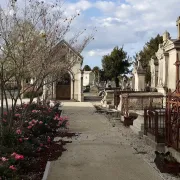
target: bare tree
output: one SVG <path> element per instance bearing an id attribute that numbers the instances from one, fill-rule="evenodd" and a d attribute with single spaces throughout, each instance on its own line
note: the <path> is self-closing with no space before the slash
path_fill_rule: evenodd
<path id="1" fill-rule="evenodd" d="M 66 47 L 61 43 L 71 29 L 71 24 L 79 14 L 77 13 L 69 17 L 65 16 L 64 10 L 61 2 L 57 2 L 54 4 L 49 4 L 35 0 L 24 1 L 24 6 L 20 8 L 15 0 L 10 0 L 8 8 L 0 10 L 0 42 L 1 44 L 0 48 L 1 52 L 0 61 L 0 72 L 1 94 L 1 114 L 0 129 L 3 133 L 2 126 L 3 113 L 4 101 L 8 115 L 9 129 L 13 124 L 13 119 L 18 99 L 22 100 L 22 95 L 30 89 L 35 94 L 46 84 L 50 84 L 55 81 L 56 81 L 59 74 L 64 75 L 62 74 L 69 70 L 78 62 L 67 57 L 68 51 Z M 93 38 L 93 33 L 82 38 L 85 32 L 85 30 L 75 34 L 69 41 L 70 45 L 74 46 L 80 53 L 84 48 Z M 11 80 L 16 86 L 16 90 L 11 90 L 13 89 L 8 87 Z M 33 82 L 25 86 L 26 79 L 30 79 L 34 78 Z M 30 98 L 30 104 L 34 100 L 34 94 Z M 9 98 L 11 99 L 11 103 L 9 106 L 8 99 Z M 11 10 L 9 14 L 7 9 Z M 25 115 L 25 112 L 22 119 L 22 122 Z"/>

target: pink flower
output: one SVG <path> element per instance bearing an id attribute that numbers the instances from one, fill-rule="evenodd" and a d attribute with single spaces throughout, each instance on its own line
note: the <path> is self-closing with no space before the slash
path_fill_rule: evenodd
<path id="1" fill-rule="evenodd" d="M 61 121 L 65 120 L 61 117 L 58 119 Z"/>
<path id="2" fill-rule="evenodd" d="M 50 143 L 51 142 L 51 138 L 48 136 L 47 138 L 47 142 Z"/>
<path id="3" fill-rule="evenodd" d="M 36 113 L 40 111 L 38 110 L 32 110 L 32 113 Z"/>
<path id="4" fill-rule="evenodd" d="M 13 166 L 15 165 L 11 165 L 10 167 L 9 165 L 9 169 L 11 169 L 15 171 L 18 170 Z"/>
<path id="5" fill-rule="evenodd" d="M 30 120 L 29 125 L 32 125 L 32 122 Z"/>
<path id="6" fill-rule="evenodd" d="M 32 123 L 33 123 L 35 124 L 39 121 L 34 119 L 33 118 Z"/>
<path id="7" fill-rule="evenodd" d="M 10 155 L 12 156 L 17 160 L 25 159 L 24 158 L 24 156 L 16 153 L 15 152 Z"/>
<path id="8" fill-rule="evenodd" d="M 17 128 L 16 133 L 20 135 L 21 133 L 22 135 L 22 132 L 19 128 L 18 130 Z"/>
<path id="9" fill-rule="evenodd" d="M 40 144 L 41 148 L 43 145 L 41 142 Z"/>
<path id="10" fill-rule="evenodd" d="M 54 120 L 59 120 L 59 117 L 56 115 L 54 118 Z"/>
<path id="11" fill-rule="evenodd" d="M 9 160 L 5 157 L 2 157 L 1 160 L 4 162 Z"/>
<path id="12" fill-rule="evenodd" d="M 21 138 L 19 138 L 19 142 L 22 142 L 24 140 Z"/>
<path id="13" fill-rule="evenodd" d="M 31 126 L 26 127 L 29 129 L 30 129 L 33 127 Z"/>
<path id="14" fill-rule="evenodd" d="M 4 112 L 4 115 L 7 115 L 7 112 Z"/>
<path id="15" fill-rule="evenodd" d="M 18 114 L 15 114 L 15 117 L 20 117 L 22 115 Z"/>
<path id="16" fill-rule="evenodd" d="M 43 122 L 41 121 L 39 121 L 39 124 L 43 124 Z"/>
<path id="17" fill-rule="evenodd" d="M 22 155 L 16 154 L 15 157 L 16 160 L 23 160 L 24 158 L 24 156 Z"/>
<path id="18" fill-rule="evenodd" d="M 24 138 L 24 140 L 28 140 L 30 138 Z"/>
<path id="19" fill-rule="evenodd" d="M 40 152 L 41 150 L 41 148 L 38 148 L 37 151 Z"/>

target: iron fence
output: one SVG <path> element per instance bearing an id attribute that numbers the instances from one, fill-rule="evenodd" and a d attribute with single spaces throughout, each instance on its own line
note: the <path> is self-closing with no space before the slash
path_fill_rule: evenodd
<path id="1" fill-rule="evenodd" d="M 166 145 L 171 147 L 178 151 L 180 151 L 180 94 L 175 92 L 173 93 L 168 95 L 167 99 L 166 110 Z"/>
<path id="2" fill-rule="evenodd" d="M 165 117 L 166 113 L 165 109 L 150 108 L 146 108 L 145 110 L 144 108 L 144 134 L 148 136 L 151 136 L 155 142 L 160 143 L 164 143 L 165 141 Z"/>

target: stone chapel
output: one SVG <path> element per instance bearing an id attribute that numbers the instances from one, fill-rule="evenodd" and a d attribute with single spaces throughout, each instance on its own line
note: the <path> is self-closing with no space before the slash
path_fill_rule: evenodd
<path id="1" fill-rule="evenodd" d="M 72 62 L 76 62 L 69 72 L 68 70 L 67 72 L 63 77 L 63 78 L 58 81 L 54 82 L 50 85 L 44 85 L 43 89 L 43 93 L 42 97 L 43 99 L 46 95 L 47 96 L 51 99 L 62 100 L 73 100 L 80 101 L 80 102 L 84 100 L 83 93 L 83 72 L 81 68 L 83 57 L 72 47 L 64 40 L 60 42 L 63 45 L 67 48 L 67 56 Z M 46 87 L 49 86 L 51 87 Z"/>

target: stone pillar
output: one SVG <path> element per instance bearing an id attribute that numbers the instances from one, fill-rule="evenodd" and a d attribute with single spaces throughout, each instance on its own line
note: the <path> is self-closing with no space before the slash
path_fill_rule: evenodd
<path id="1" fill-rule="evenodd" d="M 151 78 L 151 88 L 155 88 L 155 83 L 156 77 L 154 76 L 156 76 L 155 72 L 155 68 L 154 59 L 151 59 L 150 64 Z"/>
<path id="2" fill-rule="evenodd" d="M 159 92 L 165 95 L 166 93 L 167 82 L 168 76 L 168 64 L 169 54 L 165 52 L 161 52 L 163 53 L 159 55 L 158 58 L 159 62 L 158 77 L 158 83 L 157 88 L 158 92 Z"/>
<path id="3" fill-rule="evenodd" d="M 157 87 L 158 83 L 158 75 L 159 63 L 157 59 L 155 62 L 155 89 Z"/>
<path id="4" fill-rule="evenodd" d="M 53 97 L 51 98 L 56 99 L 56 82 L 53 82 Z"/>
<path id="5" fill-rule="evenodd" d="M 164 57 L 163 66 L 163 86 L 166 87 L 167 87 L 167 83 L 168 73 L 168 65 L 169 53 L 164 53 Z"/>
<path id="6" fill-rule="evenodd" d="M 135 82 L 134 87 L 136 88 L 133 88 L 137 91 L 140 91 L 145 89 L 145 71 L 140 69 L 136 69 L 138 70 L 134 71 Z"/>
<path id="7" fill-rule="evenodd" d="M 179 16 L 176 22 L 177 29 L 178 35 L 178 39 L 180 39 L 180 16 Z"/>
<path id="8" fill-rule="evenodd" d="M 133 74 L 132 81 L 132 88 L 134 91 L 135 87 L 135 78 Z"/>

